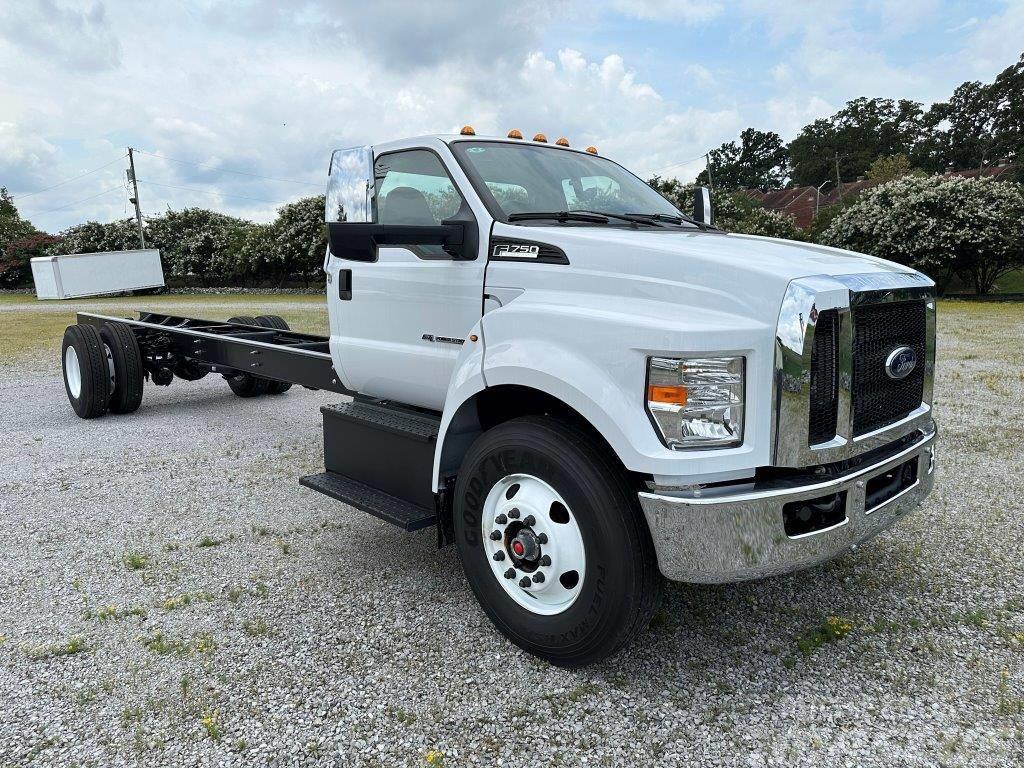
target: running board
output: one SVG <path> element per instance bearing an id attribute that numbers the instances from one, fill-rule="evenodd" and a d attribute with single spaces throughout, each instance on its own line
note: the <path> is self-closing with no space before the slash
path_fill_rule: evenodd
<path id="1" fill-rule="evenodd" d="M 368 513 L 410 532 L 437 524 L 437 517 L 434 511 L 411 503 L 336 472 L 327 471 L 323 473 L 301 477 L 300 484 Z"/>

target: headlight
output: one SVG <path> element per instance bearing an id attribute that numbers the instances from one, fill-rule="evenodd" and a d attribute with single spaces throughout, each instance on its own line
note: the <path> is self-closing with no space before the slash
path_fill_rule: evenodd
<path id="1" fill-rule="evenodd" d="M 647 383 L 647 409 L 665 444 L 673 449 L 734 447 L 743 443 L 743 425 L 745 357 L 710 357 L 677 359 L 654 357 L 649 359 Z"/>

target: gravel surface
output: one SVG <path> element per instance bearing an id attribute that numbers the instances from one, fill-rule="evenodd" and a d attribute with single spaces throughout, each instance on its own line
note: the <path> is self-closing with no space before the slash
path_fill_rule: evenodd
<path id="1" fill-rule="evenodd" d="M 1024 308 L 946 307 L 941 312 L 939 486 L 924 508 L 859 551 L 802 574 L 727 587 L 670 585 L 664 609 L 635 645 L 607 663 L 581 671 L 564 671 L 522 654 L 494 631 L 466 587 L 454 549 L 436 550 L 433 531 L 411 535 L 298 486 L 297 477 L 321 468 L 320 406 L 338 396 L 294 390 L 283 396 L 241 401 L 214 375 L 197 383 L 149 388 L 138 414 L 83 422 L 72 416 L 53 353 L 0 367 L 0 415 L 6 452 L 0 480 L 0 766 L 235 765 L 460 765 L 1017 766 L 1024 764 L 1024 428 L 1020 420 L 1024 398 Z"/>

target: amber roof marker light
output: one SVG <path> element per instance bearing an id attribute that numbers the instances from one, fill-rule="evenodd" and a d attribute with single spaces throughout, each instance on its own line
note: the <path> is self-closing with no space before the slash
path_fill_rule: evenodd
<path id="1" fill-rule="evenodd" d="M 568 139 L 564 137 L 561 137 L 556 140 L 555 144 L 559 146 L 566 147 L 570 146 Z"/>
<path id="2" fill-rule="evenodd" d="M 519 140 L 523 139 L 523 134 L 517 129 L 512 129 L 507 133 L 507 138 Z"/>
<path id="3" fill-rule="evenodd" d="M 533 138 L 533 142 L 543 143 L 547 143 L 547 137 L 542 133 L 537 133 Z"/>
<path id="4" fill-rule="evenodd" d="M 588 146 L 585 151 L 591 154 L 598 154 L 598 149 L 594 146 Z"/>
<path id="5" fill-rule="evenodd" d="M 466 136 L 475 136 L 476 133 L 473 127 L 469 125 L 464 125 L 461 129 L 460 134 Z"/>

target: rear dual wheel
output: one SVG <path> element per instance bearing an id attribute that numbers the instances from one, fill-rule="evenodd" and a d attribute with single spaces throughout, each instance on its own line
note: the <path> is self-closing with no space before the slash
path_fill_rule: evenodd
<path id="1" fill-rule="evenodd" d="M 98 327 L 88 324 L 71 325 L 65 331 L 62 348 L 62 367 L 66 393 L 74 411 L 80 418 L 89 419 L 101 416 L 109 411 L 115 413 L 131 413 L 138 409 L 142 399 L 143 387 L 143 372 L 141 354 L 134 333 L 124 324 L 107 322 Z"/>

